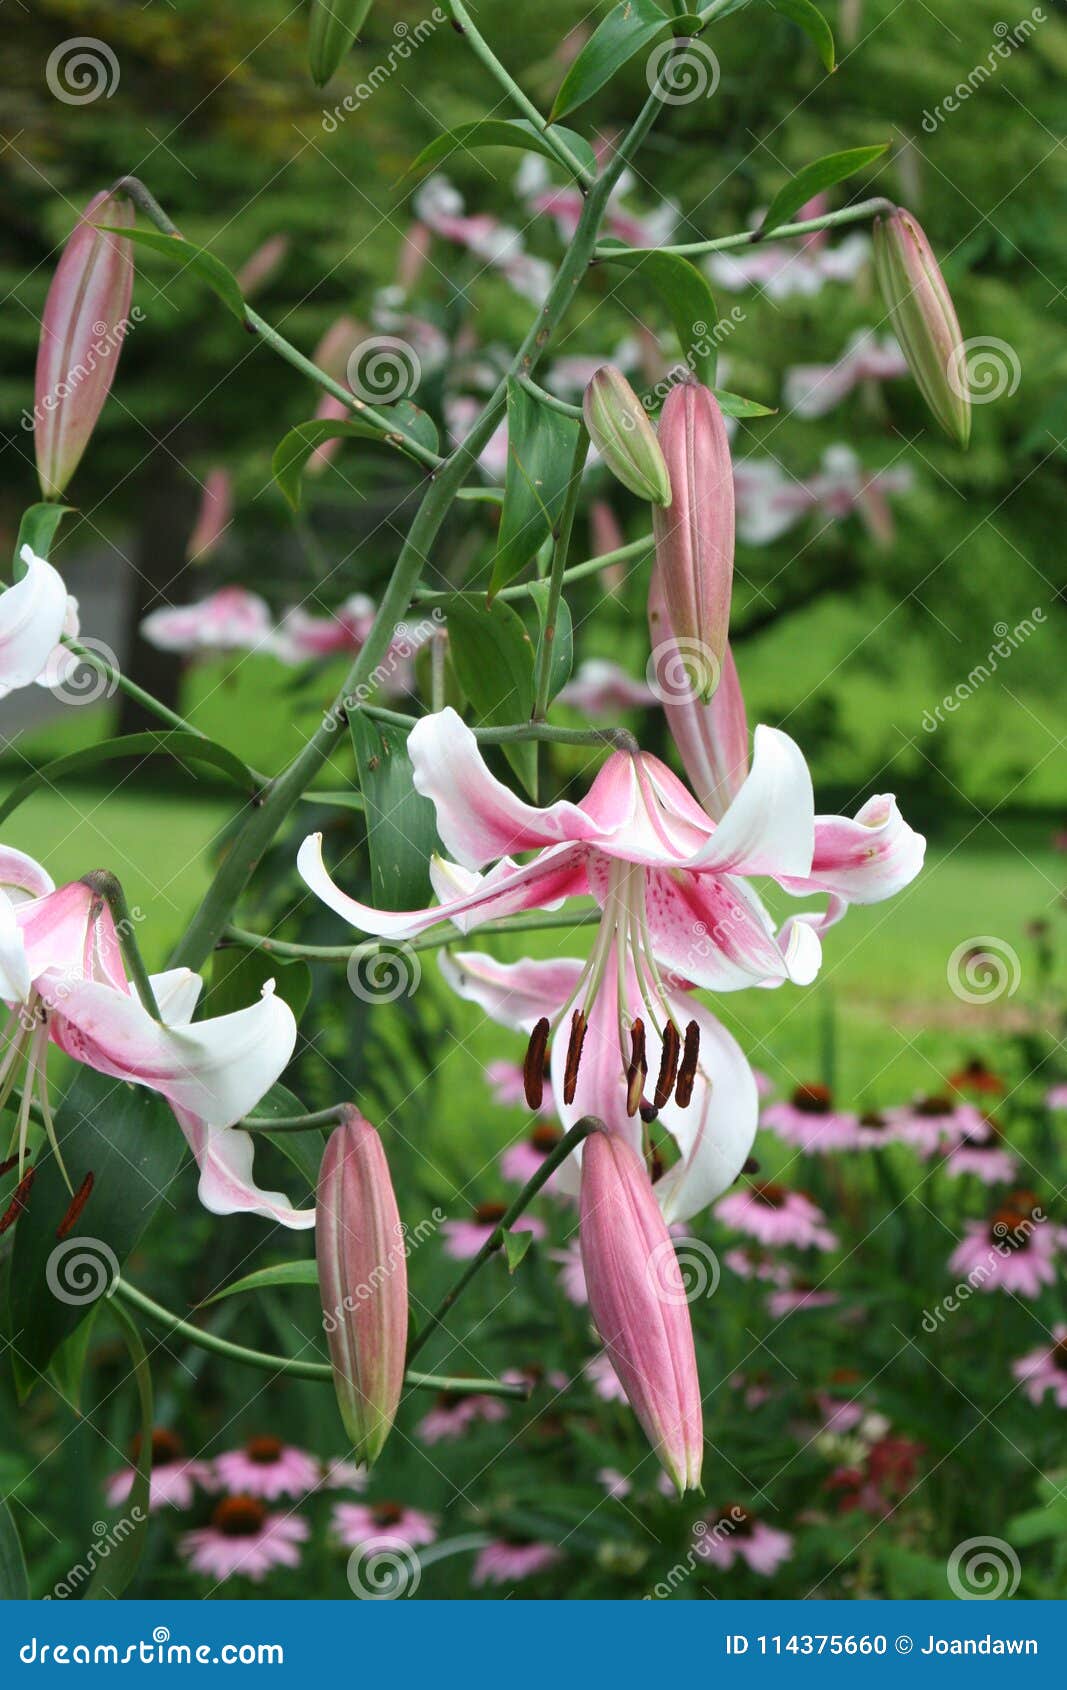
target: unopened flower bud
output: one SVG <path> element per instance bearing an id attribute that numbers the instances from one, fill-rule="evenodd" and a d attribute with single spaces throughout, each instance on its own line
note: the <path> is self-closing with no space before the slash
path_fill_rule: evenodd
<path id="1" fill-rule="evenodd" d="M 355 1108 L 349 1108 L 327 1143 L 320 1170 L 316 1201 L 316 1251 L 321 1299 L 339 1409 L 357 1459 L 372 1464 L 382 1450 L 392 1426 L 403 1383 L 408 1324 L 406 1244 L 384 1152 L 377 1132 Z"/>
<path id="2" fill-rule="evenodd" d="M 371 0 L 311 0 L 309 24 L 309 66 L 313 80 L 320 88 L 327 83 L 352 45 L 370 10 Z"/>
<path id="3" fill-rule="evenodd" d="M 962 336 L 956 312 L 936 258 L 921 227 L 907 211 L 898 208 L 873 223 L 873 265 L 888 314 L 911 371 L 932 414 L 947 434 L 963 448 L 969 443 L 971 412 Z"/>
<path id="4" fill-rule="evenodd" d="M 643 405 L 625 377 L 614 367 L 607 365 L 597 371 L 586 388 L 583 405 L 585 424 L 593 444 L 608 467 L 620 482 L 639 497 L 659 506 L 669 504 L 671 487 L 663 454 Z"/>
<path id="5" fill-rule="evenodd" d="M 35 378 L 35 445 L 38 476 L 45 498 L 60 498 L 87 445 L 110 388 L 128 324 L 133 277 L 132 243 L 95 225 L 131 227 L 136 213 L 126 196 L 100 192 L 89 202 L 63 251 L 47 296 L 42 319 Z"/>

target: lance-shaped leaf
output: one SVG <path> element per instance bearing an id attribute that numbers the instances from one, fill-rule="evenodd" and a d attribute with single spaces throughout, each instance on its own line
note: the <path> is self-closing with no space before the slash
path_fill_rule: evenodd
<path id="1" fill-rule="evenodd" d="M 570 65 L 554 102 L 551 114 L 552 121 L 566 116 L 588 100 L 634 57 L 668 29 L 670 19 L 653 0 L 621 0 L 602 21 Z"/>
<path id="2" fill-rule="evenodd" d="M 787 223 L 796 211 L 809 200 L 829 187 L 846 179 L 881 157 L 887 150 L 888 142 L 871 146 L 855 148 L 829 155 L 805 167 L 792 177 L 775 196 L 760 226 L 761 234 Z"/>
<path id="3" fill-rule="evenodd" d="M 508 456 L 505 480 L 505 494 L 489 593 L 496 593 L 528 564 L 559 521 L 570 478 L 579 424 L 545 404 L 509 378 L 507 399 Z"/>
<path id="4" fill-rule="evenodd" d="M 533 644 L 522 619 L 506 601 L 497 598 L 490 607 L 470 599 L 449 600 L 447 614 L 451 660 L 456 678 L 480 726 L 504 726 L 530 720 L 535 696 Z M 528 792 L 536 794 L 537 743 L 522 742 L 501 747 Z"/>
<path id="5" fill-rule="evenodd" d="M 408 729 L 376 721 L 357 711 L 350 716 L 350 729 L 365 808 L 373 904 L 394 911 L 421 907 L 427 900 L 430 886 L 428 863 L 439 846 L 433 804 L 415 790 L 411 762 L 407 750 Z"/>
<path id="6" fill-rule="evenodd" d="M 127 237 L 130 241 L 161 254 L 173 264 L 180 274 L 190 274 L 211 288 L 237 320 L 244 323 L 246 319 L 246 306 L 236 278 L 230 270 L 210 252 L 186 240 L 179 235 L 168 235 L 156 230 L 131 229 Z"/>
<path id="7" fill-rule="evenodd" d="M 20 1539 L 10 1507 L 6 1501 L 0 1499 L 0 1600 L 27 1600 L 30 1594 L 27 1570 Z"/>
<path id="8" fill-rule="evenodd" d="M 299 510 L 302 502 L 302 478 L 309 459 L 326 441 L 338 438 L 354 438 L 371 441 L 408 453 L 411 441 L 434 453 L 438 447 L 438 431 L 428 414 L 406 400 L 381 409 L 384 414 L 396 421 L 396 431 L 387 433 L 358 419 L 314 419 L 297 425 L 286 434 L 275 449 L 272 460 L 273 477 L 293 510 Z"/>
<path id="9" fill-rule="evenodd" d="M 406 1241 L 380 1136 L 357 1110 L 351 1107 L 329 1140 L 323 1157 L 316 1203 L 316 1250 L 322 1307 L 339 1409 L 357 1461 L 374 1463 L 391 1431 L 403 1384 L 408 1331 Z"/>
<path id="10" fill-rule="evenodd" d="M 133 279 L 133 266 L 129 236 L 135 213 L 128 198 L 102 191 L 90 201 L 62 253 L 43 310 L 35 379 L 35 451 L 40 488 L 47 499 L 61 496 L 88 443 L 111 386 L 128 325 Z M 95 226 L 100 223 L 113 225 L 107 232 Z"/>
<path id="11" fill-rule="evenodd" d="M 288 1261 L 253 1271 L 228 1285 L 205 1300 L 206 1306 L 233 1296 L 281 1286 L 317 1286 L 319 1282 L 317 1264 L 312 1261 Z"/>
<path id="12" fill-rule="evenodd" d="M 317 86 L 322 87 L 328 82 L 351 47 L 369 12 L 372 0 L 310 0 L 308 52 L 311 75 Z"/>
<path id="13" fill-rule="evenodd" d="M 719 326 L 714 296 L 704 275 L 686 257 L 655 251 L 616 256 L 612 248 L 619 243 L 607 239 L 598 248 L 604 260 L 637 273 L 642 284 L 653 289 L 663 303 L 676 334 L 684 363 L 697 379 L 711 386 L 715 382 L 718 342 L 730 331 Z"/>
<path id="14" fill-rule="evenodd" d="M 13 565 L 13 579 L 18 580 L 25 574 L 27 566 L 21 555 L 23 547 L 28 545 L 31 551 L 38 557 L 48 560 L 52 542 L 63 516 L 70 513 L 72 508 L 50 501 L 33 504 L 22 515 L 15 547 Z"/>
<path id="15" fill-rule="evenodd" d="M 140 759 L 153 754 L 171 755 L 183 766 L 190 762 L 204 764 L 218 770 L 251 798 L 257 791 L 257 782 L 248 767 L 232 752 L 208 738 L 182 730 L 155 732 L 151 730 L 106 740 L 54 759 L 28 775 L 14 787 L 0 805 L 0 824 L 41 784 L 54 785 L 60 776 L 73 770 L 81 771 L 94 763 L 135 756 Z"/>
<path id="16" fill-rule="evenodd" d="M 821 11 L 811 0 L 769 0 L 773 8 L 799 26 L 814 44 L 827 72 L 835 70 L 835 45 L 832 31 Z"/>
<path id="17" fill-rule="evenodd" d="M 278 957 L 264 950 L 249 948 L 235 943 L 225 945 L 214 952 L 210 984 L 204 999 L 204 1011 L 212 1016 L 233 1013 L 259 1000 L 266 982 L 273 980 L 278 997 L 289 1004 L 298 1023 L 307 1006 L 311 991 L 311 972 L 306 962 Z"/>
<path id="18" fill-rule="evenodd" d="M 505 119 L 487 118 L 461 125 L 439 136 L 421 151 L 409 168 L 406 175 L 424 174 L 461 147 L 465 150 L 489 146 L 515 148 L 536 153 L 558 163 L 557 155 L 549 139 L 527 119 Z M 596 156 L 588 141 L 575 132 L 561 126 L 553 126 L 555 134 L 564 142 L 574 157 L 592 174 L 596 171 Z"/>

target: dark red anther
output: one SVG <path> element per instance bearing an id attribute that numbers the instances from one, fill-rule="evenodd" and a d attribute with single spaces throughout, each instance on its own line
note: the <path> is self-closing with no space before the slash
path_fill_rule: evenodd
<path id="1" fill-rule="evenodd" d="M 524 1090 L 527 1103 L 532 1111 L 541 1107 L 543 1097 L 546 1059 L 550 1029 L 549 1019 L 543 1016 L 535 1026 L 527 1049 L 523 1070 Z"/>
<path id="2" fill-rule="evenodd" d="M 663 1108 L 670 1098 L 674 1089 L 681 1047 L 680 1035 L 673 1021 L 668 1021 L 664 1031 L 660 1069 L 654 1093 L 654 1105 L 657 1111 Z"/>
<path id="3" fill-rule="evenodd" d="M 647 1099 L 643 1099 L 640 1105 L 639 1113 L 642 1121 L 646 1126 L 654 1123 L 658 1118 L 658 1111 L 653 1103 L 649 1102 Z"/>
<path id="4" fill-rule="evenodd" d="M 89 1172 L 73 1198 L 56 1232 L 57 1239 L 63 1239 L 70 1233 L 80 1217 L 92 1192 L 94 1181 L 93 1173 Z"/>
<path id="5" fill-rule="evenodd" d="M 15 1223 L 26 1208 L 29 1194 L 36 1172 L 36 1168 L 30 1165 L 14 1190 L 9 1206 L 0 1218 L 0 1235 L 2 1235 Z"/>
<path id="6" fill-rule="evenodd" d="M 699 1027 L 695 1020 L 691 1020 L 687 1025 L 684 1038 L 684 1046 L 678 1072 L 675 1097 L 679 1107 L 686 1108 L 691 1101 L 697 1068 L 700 1039 Z"/>
<path id="7" fill-rule="evenodd" d="M 584 1012 L 576 1009 L 572 1016 L 570 1037 L 567 1052 L 564 1075 L 563 1095 L 565 1104 L 570 1105 L 574 1099 L 579 1067 L 587 1029 L 587 1018 Z"/>
<path id="8" fill-rule="evenodd" d="M 631 1040 L 631 1057 L 627 1073 L 627 1114 L 631 1117 L 637 1113 L 641 1103 L 647 1078 L 647 1067 L 644 1022 L 638 1017 L 633 1022 L 630 1030 Z"/>
<path id="9" fill-rule="evenodd" d="M 760 1169 L 760 1164 L 757 1158 L 750 1156 L 745 1161 L 741 1170 L 741 1175 L 751 1176 L 759 1173 Z"/>

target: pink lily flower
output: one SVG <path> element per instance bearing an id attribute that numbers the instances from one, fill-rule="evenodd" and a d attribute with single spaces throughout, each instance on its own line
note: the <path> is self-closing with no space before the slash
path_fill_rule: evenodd
<path id="1" fill-rule="evenodd" d="M 908 373 L 907 362 L 894 336 L 879 338 L 870 329 L 861 329 L 851 337 L 840 359 L 834 364 L 798 365 L 787 372 L 784 387 L 784 401 L 786 408 L 803 418 L 815 418 L 826 414 L 838 405 L 860 384 L 866 382 L 877 383 L 902 377 Z"/>
<path id="2" fill-rule="evenodd" d="M 680 1494 L 699 1487 L 703 1452 L 702 1409 L 690 1315 L 669 1232 L 658 1207 L 642 1155 L 614 1133 L 598 1130 L 585 1142 L 580 1199 L 580 1237 L 590 1313 L 616 1375 L 660 1463 L 674 1481 Z"/>
<path id="3" fill-rule="evenodd" d="M 529 1105 L 539 1107 L 544 1050 L 552 1032 L 551 1085 L 562 1125 L 593 1113 L 640 1148 L 642 1101 L 654 1108 L 682 1155 L 656 1185 L 667 1219 L 687 1219 L 733 1183 L 747 1155 L 755 1132 L 757 1099 L 750 1070 L 737 1044 L 687 989 L 731 990 L 752 984 L 811 983 L 820 963 L 818 928 L 840 918 L 849 900 L 874 902 L 914 878 L 924 844 L 904 823 L 891 799 L 872 799 L 857 818 L 815 818 L 809 773 L 797 745 L 779 730 L 757 727 L 751 772 L 719 822 L 713 821 L 666 766 L 648 754 L 617 752 L 607 761 L 581 804 L 561 801 L 542 809 L 528 805 L 490 774 L 473 735 L 451 708 L 419 720 L 407 742 L 417 789 L 435 804 L 439 837 L 458 862 L 431 866 L 441 905 L 420 911 L 388 912 L 360 903 L 337 887 L 322 862 L 321 835 L 311 835 L 300 848 L 297 868 L 313 892 L 358 930 L 394 940 L 410 938 L 447 919 L 464 933 L 484 921 L 528 908 L 556 909 L 567 897 L 593 894 L 602 912 L 591 958 L 501 964 L 471 951 L 441 961 L 447 979 L 497 1020 L 531 1033 Z M 792 918 L 780 934 L 744 875 L 772 875 L 791 893 L 830 892 L 830 909 Z M 535 852 L 521 867 L 508 853 Z M 495 860 L 488 874 L 471 873 Z"/>
<path id="4" fill-rule="evenodd" d="M 200 1169 L 199 1200 L 213 1213 L 253 1212 L 297 1228 L 314 1224 L 314 1210 L 294 1210 L 281 1193 L 258 1190 L 252 1176 L 253 1140 L 234 1126 L 277 1080 L 292 1055 L 297 1030 L 292 1012 L 268 983 L 259 1002 L 227 1015 L 192 1022 L 202 982 L 190 969 L 175 969 L 150 978 L 161 1017 L 158 1021 L 141 1002 L 126 975 L 114 920 L 104 898 L 83 880 L 56 889 L 45 869 L 19 851 L 0 847 L 0 996 L 11 1011 L 0 1041 L 0 1105 L 10 1095 L 23 1067 L 26 1071 L 15 1133 L 23 1158 L 32 1101 L 40 1105 L 54 1148 L 55 1140 L 47 1089 L 46 1062 L 51 1045 L 101 1073 L 148 1087 L 167 1098 Z"/>
<path id="5" fill-rule="evenodd" d="M 556 185 L 551 181 L 547 161 L 535 155 L 526 155 L 516 178 L 515 189 L 535 214 L 551 217 L 561 239 L 568 242 L 572 239 L 584 206 L 584 198 L 577 188 L 569 185 Z M 678 209 L 672 202 L 664 200 L 652 213 L 642 215 L 628 211 L 621 203 L 634 186 L 633 173 L 624 170 L 609 197 L 604 216 L 604 232 L 625 245 L 646 248 L 669 244 L 678 220 Z"/>
<path id="6" fill-rule="evenodd" d="M 914 482 L 907 465 L 882 471 L 863 471 L 856 454 L 846 445 L 830 446 L 823 455 L 821 470 L 805 482 L 786 473 L 775 460 L 748 458 L 734 465 L 737 535 L 744 542 L 756 545 L 769 544 L 789 530 L 812 510 L 827 520 L 844 520 L 856 509 L 875 538 L 885 543 L 892 535 L 888 495 L 906 492 Z"/>
<path id="7" fill-rule="evenodd" d="M 1052 1345 L 1043 1345 L 1019 1358 L 1012 1365 L 1012 1374 L 1023 1383 L 1031 1402 L 1038 1405 L 1044 1396 L 1051 1391 L 1056 1407 L 1067 1409 L 1067 1324 L 1061 1323 L 1052 1328 Z"/>
<path id="8" fill-rule="evenodd" d="M 239 1574 L 258 1584 L 275 1566 L 297 1567 L 300 1561 L 299 1546 L 311 1535 L 307 1520 L 290 1513 L 269 1514 L 261 1502 L 250 1496 L 233 1496 L 220 1501 L 213 1514 L 210 1525 L 185 1533 L 179 1541 L 179 1550 L 194 1571 L 221 1582 Z"/>
<path id="9" fill-rule="evenodd" d="M 157 649 L 198 656 L 241 650 L 270 650 L 272 619 L 267 602 L 259 595 L 239 586 L 221 588 L 202 600 L 181 606 L 165 606 L 150 612 L 141 623 L 142 636 Z"/>
<path id="10" fill-rule="evenodd" d="M 24 545 L 19 556 L 25 571 L 14 584 L 0 591 L 0 699 L 31 683 L 55 687 L 78 661 L 61 643 L 63 637 L 76 638 L 79 632 L 77 600 L 68 594 L 64 582 L 54 566 Z"/>

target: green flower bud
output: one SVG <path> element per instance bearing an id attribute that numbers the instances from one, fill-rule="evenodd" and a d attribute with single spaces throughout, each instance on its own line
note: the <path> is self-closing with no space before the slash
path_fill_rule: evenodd
<path id="1" fill-rule="evenodd" d="M 875 220 L 873 235 L 874 267 L 883 299 L 908 365 L 932 414 L 947 434 L 963 448 L 968 444 L 971 421 L 970 394 L 968 390 L 964 344 L 954 306 L 935 257 L 924 232 L 911 214 L 897 207 L 889 216 Z"/>
<path id="2" fill-rule="evenodd" d="M 583 405 L 585 423 L 592 442 L 608 467 L 620 482 L 639 497 L 661 506 L 669 505 L 671 498 L 670 481 L 665 461 L 653 428 L 637 395 L 620 371 L 608 364 L 597 371 L 586 389 Z"/>

